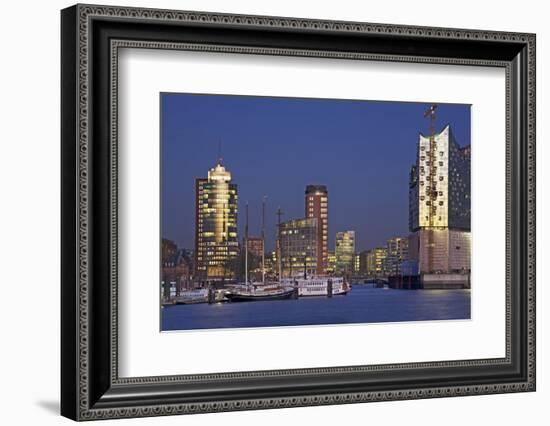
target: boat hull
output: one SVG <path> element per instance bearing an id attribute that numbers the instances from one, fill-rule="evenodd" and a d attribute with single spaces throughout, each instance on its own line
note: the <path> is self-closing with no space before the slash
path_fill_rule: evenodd
<path id="1" fill-rule="evenodd" d="M 256 295 L 252 294 L 232 293 L 226 294 L 226 298 L 233 302 L 261 301 L 276 300 L 283 300 L 292 298 L 295 294 L 294 290 L 289 290 L 280 293 L 274 294 L 268 294 Z"/>
<path id="2" fill-rule="evenodd" d="M 300 289 L 299 294 L 300 297 L 327 297 L 328 295 L 328 291 L 326 290 L 322 291 L 315 291 L 309 292 L 304 289 Z M 339 289 L 337 290 L 333 290 L 332 295 L 333 296 L 347 295 L 350 291 L 350 289 L 345 290 L 343 289 Z"/>
<path id="3" fill-rule="evenodd" d="M 193 304 L 206 303 L 208 302 L 208 298 L 198 298 L 196 299 L 192 299 L 178 300 L 177 299 L 176 304 L 180 304 L 184 305 Z"/>

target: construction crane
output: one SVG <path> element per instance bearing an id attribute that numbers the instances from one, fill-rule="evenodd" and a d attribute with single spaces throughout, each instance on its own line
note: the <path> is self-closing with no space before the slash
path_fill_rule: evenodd
<path id="1" fill-rule="evenodd" d="M 434 223 L 434 217 L 436 210 L 437 194 L 438 196 L 436 173 L 436 145 L 435 138 L 436 130 L 435 125 L 437 104 L 432 104 L 429 109 L 424 112 L 424 118 L 430 118 L 429 150 L 427 156 L 429 173 L 426 188 L 426 197 L 429 201 L 428 218 L 428 268 L 429 272 L 433 272 L 434 237 L 433 233 Z"/>

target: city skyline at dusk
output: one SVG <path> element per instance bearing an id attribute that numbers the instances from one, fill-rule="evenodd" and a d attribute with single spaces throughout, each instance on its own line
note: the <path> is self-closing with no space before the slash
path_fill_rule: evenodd
<path id="1" fill-rule="evenodd" d="M 394 102 L 181 94 L 162 93 L 161 97 L 162 219 L 162 236 L 173 240 L 181 247 L 192 248 L 194 244 L 195 214 L 195 179 L 204 177 L 218 160 L 220 144 L 224 167 L 232 174 L 232 182 L 238 185 L 238 238 L 244 235 L 244 205 L 249 202 L 249 231 L 251 235 L 260 235 L 262 197 L 267 196 L 266 223 L 266 250 L 273 250 L 276 236 L 276 211 L 279 206 L 284 212 L 283 221 L 304 217 L 304 192 L 307 185 L 315 184 L 327 186 L 329 203 L 328 246 L 333 251 L 336 231 L 355 230 L 355 250 L 360 251 L 383 245 L 388 238 L 408 234 L 408 196 L 410 167 L 414 163 L 419 132 L 429 134 L 429 122 L 422 116 L 430 104 Z M 449 123 L 460 146 L 470 145 L 470 105 L 439 104 L 436 125 L 438 132 Z"/>

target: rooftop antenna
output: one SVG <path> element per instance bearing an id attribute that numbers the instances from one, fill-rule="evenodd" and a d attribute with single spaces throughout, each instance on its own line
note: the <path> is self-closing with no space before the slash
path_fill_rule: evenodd
<path id="1" fill-rule="evenodd" d="M 221 165 L 223 163 L 222 150 L 222 142 L 221 137 L 218 142 L 218 163 Z"/>

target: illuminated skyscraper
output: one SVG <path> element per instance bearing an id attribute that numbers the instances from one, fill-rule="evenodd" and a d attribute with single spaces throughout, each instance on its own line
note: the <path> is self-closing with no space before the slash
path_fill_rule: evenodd
<path id="1" fill-rule="evenodd" d="M 195 236 L 195 271 L 197 278 L 219 280 L 226 278 L 235 278 L 237 265 L 237 260 L 239 246 L 237 232 L 237 185 L 231 182 L 231 173 L 227 171 L 220 160 L 215 167 L 209 170 L 207 178 L 196 178 L 196 213 Z"/>
<path id="2" fill-rule="evenodd" d="M 336 274 L 351 274 L 354 269 L 355 247 L 355 231 L 336 232 L 335 250 L 336 260 Z"/>
<path id="3" fill-rule="evenodd" d="M 305 218 L 316 218 L 318 226 L 317 235 L 317 274 L 321 275 L 325 274 L 328 266 L 328 192 L 326 186 L 322 185 L 307 185 L 305 193 Z"/>
<path id="4" fill-rule="evenodd" d="M 435 133 L 431 136 L 419 135 L 416 164 L 411 167 L 409 187 L 409 228 L 412 233 L 409 240 L 409 257 L 419 262 L 419 269 L 421 273 L 461 272 L 470 271 L 470 147 L 460 147 L 456 141 L 449 125 L 439 133 Z"/>

